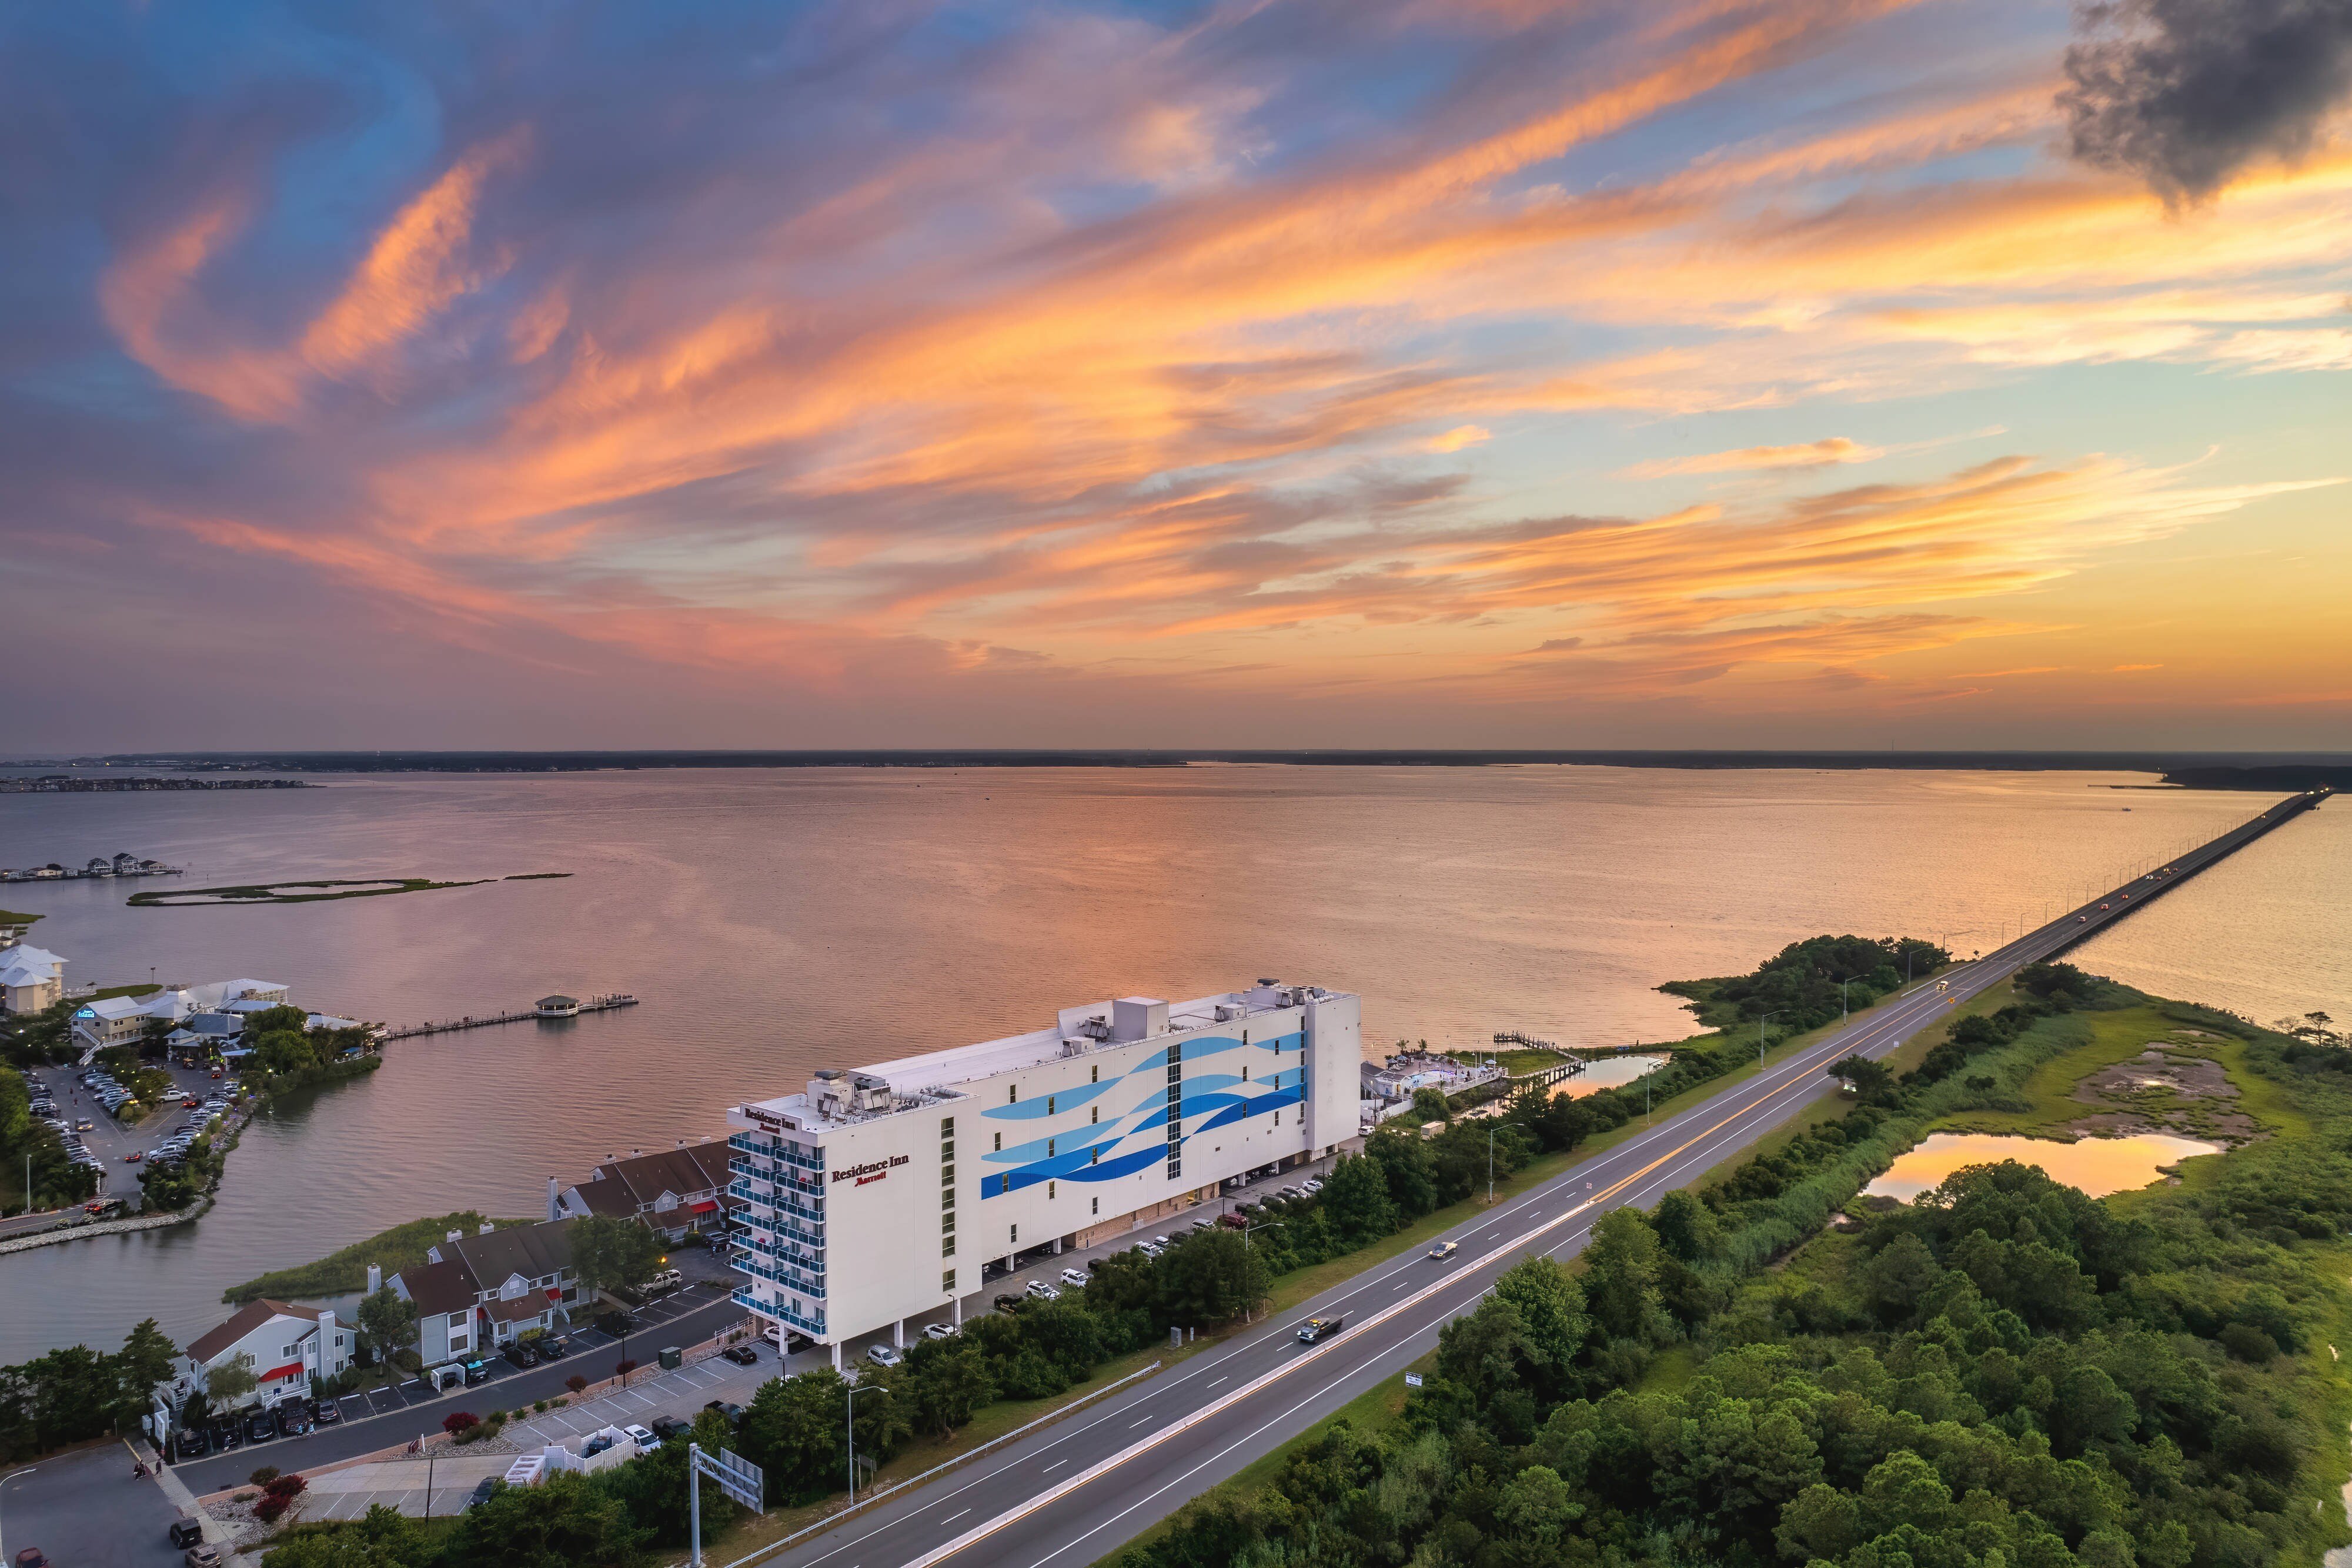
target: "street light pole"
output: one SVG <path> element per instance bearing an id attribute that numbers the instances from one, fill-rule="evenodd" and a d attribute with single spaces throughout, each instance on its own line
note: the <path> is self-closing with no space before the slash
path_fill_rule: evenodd
<path id="1" fill-rule="evenodd" d="M 1763 1064 L 1766 1047 L 1766 1026 L 1769 1019 L 1783 1009 L 1773 1009 L 1764 1012 L 1759 1018 L 1759 1070 Z"/>
<path id="2" fill-rule="evenodd" d="M 854 1405 L 856 1393 L 880 1391 L 879 1385 L 862 1390 L 852 1384 L 846 1391 L 845 1406 L 847 1413 L 845 1422 L 849 1464 L 849 1499 L 851 1506 L 855 1507 L 856 1500 L 855 1436 L 854 1431 Z"/>

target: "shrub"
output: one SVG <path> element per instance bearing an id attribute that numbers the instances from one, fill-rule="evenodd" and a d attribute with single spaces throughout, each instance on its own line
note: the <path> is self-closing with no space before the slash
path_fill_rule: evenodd
<path id="1" fill-rule="evenodd" d="M 290 1500 L 307 1490 L 307 1481 L 299 1474 L 281 1474 L 268 1483 L 264 1490 L 266 1497 Z"/>
<path id="2" fill-rule="evenodd" d="M 588 1381 L 583 1375 L 574 1374 L 565 1379 L 565 1386 L 574 1395 L 582 1393 L 588 1385 Z"/>
<path id="3" fill-rule="evenodd" d="M 275 1466 L 262 1466 L 251 1472 L 248 1478 L 249 1484 L 256 1487 L 267 1487 L 279 1476 L 280 1472 Z"/>
<path id="4" fill-rule="evenodd" d="M 264 1496 L 255 1506 L 254 1511 L 256 1519 L 266 1524 L 275 1522 L 290 1505 L 292 1498 L 272 1494 Z"/>
<path id="5" fill-rule="evenodd" d="M 442 1424 L 444 1431 L 454 1436 L 461 1435 L 479 1425 L 479 1418 L 471 1412 L 464 1411 L 456 1411 L 446 1416 Z"/>
<path id="6" fill-rule="evenodd" d="M 636 1369 L 638 1364 L 633 1360 L 624 1359 L 615 1364 L 614 1376 L 624 1376 Z"/>
<path id="7" fill-rule="evenodd" d="M 549 1401 L 543 1398 L 534 1401 L 533 1409 L 534 1413 L 544 1413 L 549 1407 Z"/>

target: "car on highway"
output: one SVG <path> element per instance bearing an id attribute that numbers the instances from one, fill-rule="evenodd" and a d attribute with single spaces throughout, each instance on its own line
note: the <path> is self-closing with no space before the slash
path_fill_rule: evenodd
<path id="1" fill-rule="evenodd" d="M 662 1445 L 659 1437 L 650 1428 L 642 1425 L 631 1424 L 621 1428 L 635 1444 L 640 1453 L 656 1452 Z"/>
<path id="2" fill-rule="evenodd" d="M 1084 1287 L 1088 1281 L 1088 1276 L 1075 1268 L 1065 1268 L 1060 1274 L 1060 1278 L 1064 1283 L 1075 1287 Z"/>
<path id="3" fill-rule="evenodd" d="M 1427 1255 L 1429 1259 L 1436 1260 L 1447 1260 L 1455 1256 L 1458 1251 L 1458 1243 L 1447 1239 L 1439 1243 L 1431 1249 Z"/>
<path id="4" fill-rule="evenodd" d="M 867 1358 L 878 1366 L 886 1368 L 900 1365 L 903 1358 L 896 1349 L 887 1344 L 875 1344 L 866 1351 Z"/>
<path id="5" fill-rule="evenodd" d="M 1344 1314 L 1335 1314 L 1330 1316 L 1311 1318 L 1297 1331 L 1297 1338 L 1301 1343 L 1312 1344 L 1337 1334 L 1344 1324 Z"/>
<path id="6" fill-rule="evenodd" d="M 1026 1284 L 1025 1292 L 1031 1298 L 1050 1301 L 1059 1300 L 1061 1292 L 1056 1287 L 1045 1281 L 1033 1280 Z"/>
<path id="7" fill-rule="evenodd" d="M 2078 924 L 2087 924 L 2087 915 L 2077 915 Z"/>
<path id="8" fill-rule="evenodd" d="M 2103 910 L 2106 910 L 2110 908 L 2110 904 L 2103 900 L 2098 906 Z"/>
<path id="9" fill-rule="evenodd" d="M 922 1332 L 926 1339 L 936 1342 L 953 1338 L 957 1331 L 950 1325 L 938 1323 L 925 1325 Z"/>
<path id="10" fill-rule="evenodd" d="M 752 1365 L 757 1364 L 757 1352 L 750 1343 L 742 1343 L 729 1347 L 720 1354 L 725 1359 L 741 1365 Z"/>

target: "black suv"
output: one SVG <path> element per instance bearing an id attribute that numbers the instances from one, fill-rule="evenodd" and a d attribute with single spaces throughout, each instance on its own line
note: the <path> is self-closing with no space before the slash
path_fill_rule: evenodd
<path id="1" fill-rule="evenodd" d="M 503 1353 L 505 1358 L 519 1368 L 530 1368 L 539 1364 L 539 1355 L 530 1344 L 519 1341 L 507 1346 Z"/>
<path id="2" fill-rule="evenodd" d="M 627 1313 L 616 1310 L 605 1312 L 594 1320 L 594 1327 L 607 1335 L 617 1339 L 632 1333 L 635 1327 L 634 1322 Z"/>
<path id="3" fill-rule="evenodd" d="M 561 1359 L 570 1352 L 569 1339 L 564 1335 L 549 1334 L 535 1342 L 535 1349 L 541 1361 L 552 1361 Z"/>
<path id="4" fill-rule="evenodd" d="M 691 1424 L 676 1416 L 666 1416 L 654 1418 L 648 1425 L 656 1437 L 666 1442 L 691 1432 Z"/>
<path id="5" fill-rule="evenodd" d="M 266 1410 L 256 1413 L 247 1420 L 245 1427 L 246 1436 L 248 1441 L 257 1443 L 269 1441 L 278 1436 L 276 1423 L 271 1414 Z"/>

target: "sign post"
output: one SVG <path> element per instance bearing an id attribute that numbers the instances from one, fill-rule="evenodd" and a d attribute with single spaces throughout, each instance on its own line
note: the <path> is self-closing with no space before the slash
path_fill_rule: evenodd
<path id="1" fill-rule="evenodd" d="M 691 1568 L 703 1568 L 700 1546 L 698 1480 L 705 1476 L 714 1480 L 723 1494 L 756 1514 L 763 1511 L 764 1475 L 761 1468 L 749 1463 L 729 1449 L 708 1454 L 692 1442 L 688 1443 Z"/>

